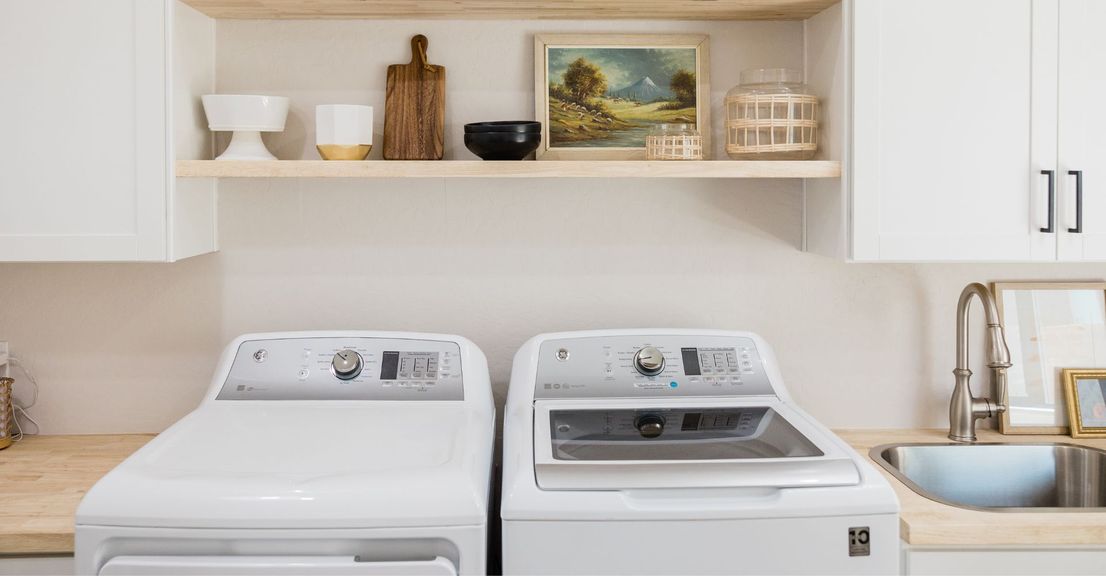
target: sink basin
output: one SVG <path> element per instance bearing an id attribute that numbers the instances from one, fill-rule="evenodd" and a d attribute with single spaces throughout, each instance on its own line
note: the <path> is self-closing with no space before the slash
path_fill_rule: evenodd
<path id="1" fill-rule="evenodd" d="M 949 505 L 984 511 L 1073 511 L 1106 512 L 1106 451 L 1082 446 L 1054 443 L 1028 444 L 983 444 L 897 444 L 877 446 L 870 451 L 871 458 L 886 469 L 905 485 L 924 497 Z"/>

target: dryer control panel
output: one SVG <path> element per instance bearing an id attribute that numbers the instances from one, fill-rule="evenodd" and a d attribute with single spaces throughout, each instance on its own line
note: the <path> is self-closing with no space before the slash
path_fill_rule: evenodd
<path id="1" fill-rule="evenodd" d="M 239 346 L 228 377 L 217 395 L 218 400 L 464 400 L 460 348 L 455 342 L 426 340 L 380 338 L 320 338 L 249 340 Z"/>
<path id="2" fill-rule="evenodd" d="M 534 398 L 666 397 L 773 395 L 773 391 L 760 356 L 752 339 L 736 337 L 658 335 L 572 338 L 544 341 L 540 348 Z"/>

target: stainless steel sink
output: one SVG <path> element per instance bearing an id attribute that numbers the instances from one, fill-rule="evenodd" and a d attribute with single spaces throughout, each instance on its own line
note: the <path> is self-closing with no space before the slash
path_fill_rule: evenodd
<path id="1" fill-rule="evenodd" d="M 904 484 L 922 496 L 949 505 L 984 511 L 1071 511 L 1106 512 L 1106 451 L 1068 444 L 891 444 L 871 448 L 870 456 Z"/>

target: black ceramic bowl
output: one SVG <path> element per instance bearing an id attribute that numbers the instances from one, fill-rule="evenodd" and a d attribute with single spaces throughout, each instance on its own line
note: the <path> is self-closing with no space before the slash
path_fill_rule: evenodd
<path id="1" fill-rule="evenodd" d="M 465 134 L 474 133 L 541 133 L 541 123 L 536 121 L 494 121 L 492 122 L 481 122 L 465 124 Z"/>
<path id="2" fill-rule="evenodd" d="M 541 133 L 495 132 L 487 132 L 483 133 L 466 133 L 463 138 L 467 148 L 476 155 L 484 160 L 522 160 L 529 154 L 537 149 L 541 141 Z"/>

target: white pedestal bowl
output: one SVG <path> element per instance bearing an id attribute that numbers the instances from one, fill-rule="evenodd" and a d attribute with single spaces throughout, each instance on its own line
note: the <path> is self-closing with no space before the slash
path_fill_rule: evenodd
<path id="1" fill-rule="evenodd" d="M 210 131 L 233 131 L 231 142 L 225 151 L 215 159 L 220 160 L 277 160 L 266 147 L 261 138 L 261 132 L 280 132 L 284 130 L 289 104 L 289 98 L 276 96 L 248 95 L 203 95 L 202 100 Z"/>

